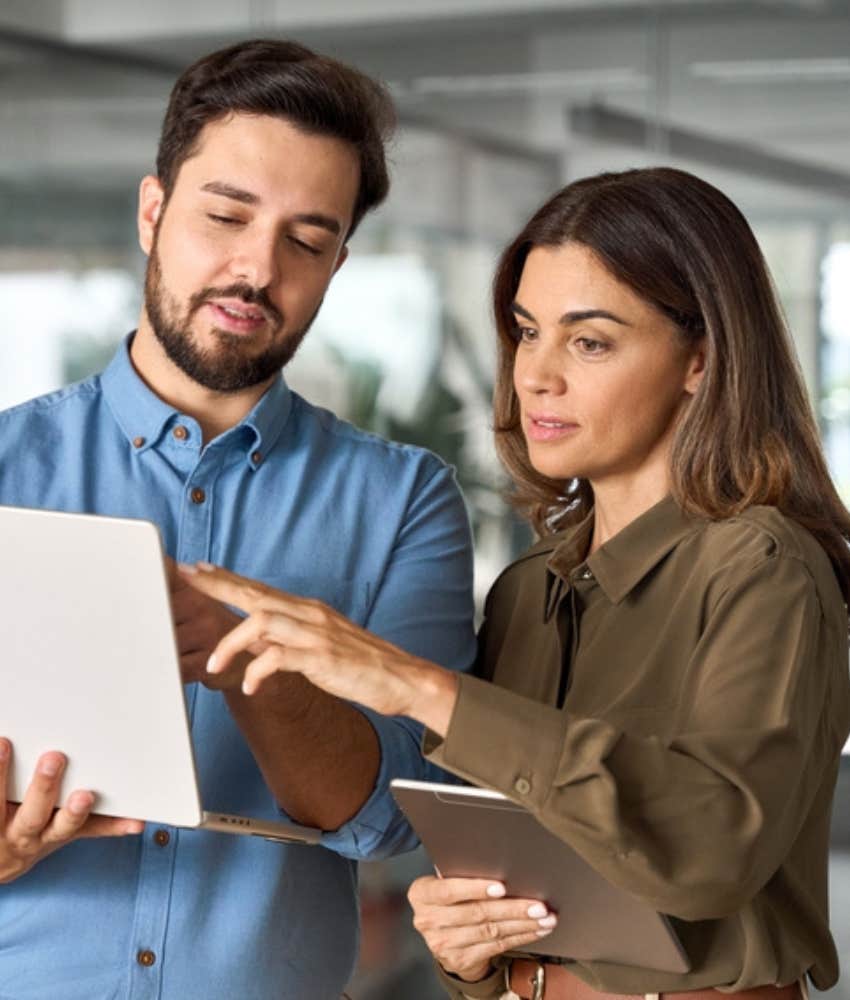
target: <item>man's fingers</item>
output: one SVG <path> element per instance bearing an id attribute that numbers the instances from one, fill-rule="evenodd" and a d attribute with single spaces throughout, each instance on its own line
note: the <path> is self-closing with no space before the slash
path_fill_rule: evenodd
<path id="1" fill-rule="evenodd" d="M 66 764 L 66 759 L 63 754 L 52 751 L 42 755 L 37 763 L 35 772 L 18 809 L 7 827 L 6 834 L 8 839 L 26 841 L 40 836 L 50 819 L 57 802 L 60 783 Z"/>
<path id="2" fill-rule="evenodd" d="M 76 790 L 70 795 L 64 807 L 56 811 L 52 820 L 45 829 L 42 839 L 45 844 L 57 844 L 69 840 L 77 834 L 88 818 L 94 805 L 95 797 L 93 793 L 89 791 Z"/>
<path id="3" fill-rule="evenodd" d="M 82 838 L 123 836 L 140 834 L 144 831 L 145 825 L 143 821 L 99 815 L 91 815 L 76 835 Z"/>
<path id="4" fill-rule="evenodd" d="M 6 819 L 8 784 L 8 775 L 11 759 L 11 744 L 9 740 L 4 738 L 0 738 L 0 829 L 4 828 Z"/>

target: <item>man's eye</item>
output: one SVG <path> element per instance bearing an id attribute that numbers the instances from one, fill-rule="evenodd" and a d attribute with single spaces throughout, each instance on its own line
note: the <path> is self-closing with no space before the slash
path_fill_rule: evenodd
<path id="1" fill-rule="evenodd" d="M 223 225 L 237 225 L 242 221 L 236 218 L 227 216 L 210 213 L 207 213 L 207 216 L 210 220 Z"/>
<path id="2" fill-rule="evenodd" d="M 322 253 L 322 249 L 315 246 L 295 236 L 291 236 L 290 239 L 291 243 L 300 249 L 314 256 L 318 256 Z"/>

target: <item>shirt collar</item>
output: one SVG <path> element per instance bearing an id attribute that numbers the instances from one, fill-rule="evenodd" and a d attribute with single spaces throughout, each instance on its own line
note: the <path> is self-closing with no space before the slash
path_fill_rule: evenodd
<path id="1" fill-rule="evenodd" d="M 567 581 L 573 571 L 586 559 L 586 565 L 612 603 L 616 604 L 623 600 L 652 569 L 685 537 L 697 528 L 699 519 L 684 512 L 671 496 L 667 496 L 624 528 L 589 557 L 585 558 L 592 536 L 593 512 L 568 532 L 556 547 L 546 565 L 550 572 Z"/>
<path id="2" fill-rule="evenodd" d="M 166 426 L 179 412 L 154 393 L 136 372 L 130 357 L 132 332 L 122 343 L 101 378 L 105 398 L 119 426 L 136 451 L 145 451 L 156 443 Z M 281 374 L 272 384 L 240 424 L 252 433 L 245 434 L 247 458 L 253 467 L 260 463 L 252 457 L 259 454 L 262 458 L 273 448 L 287 421 L 292 407 L 292 394 Z"/>

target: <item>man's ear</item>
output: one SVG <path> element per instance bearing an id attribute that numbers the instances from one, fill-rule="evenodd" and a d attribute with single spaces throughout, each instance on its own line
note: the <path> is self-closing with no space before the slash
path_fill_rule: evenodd
<path id="1" fill-rule="evenodd" d="M 699 387 L 704 376 L 706 360 L 705 336 L 698 343 L 692 353 L 687 370 L 684 385 L 684 391 L 689 395 L 693 396 Z"/>
<path id="2" fill-rule="evenodd" d="M 347 244 L 342 246 L 333 270 L 333 275 L 335 275 L 348 258 L 349 250 Z"/>
<path id="3" fill-rule="evenodd" d="M 137 217 L 139 245 L 145 254 L 149 255 L 154 242 L 156 227 L 163 208 L 165 199 L 163 187 L 158 178 L 152 175 L 147 175 L 140 182 Z"/>

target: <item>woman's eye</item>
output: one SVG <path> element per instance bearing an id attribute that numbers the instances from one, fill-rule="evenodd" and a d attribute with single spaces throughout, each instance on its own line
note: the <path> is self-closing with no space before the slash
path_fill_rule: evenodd
<path id="1" fill-rule="evenodd" d="M 537 337 L 537 331 L 533 328 L 525 326 L 516 326 L 514 335 L 517 342 L 524 342 L 526 343 L 534 341 Z"/>
<path id="2" fill-rule="evenodd" d="M 604 342 L 585 337 L 580 337 L 576 342 L 580 347 L 583 353 L 588 354 L 600 354 L 606 351 L 608 345 Z"/>

